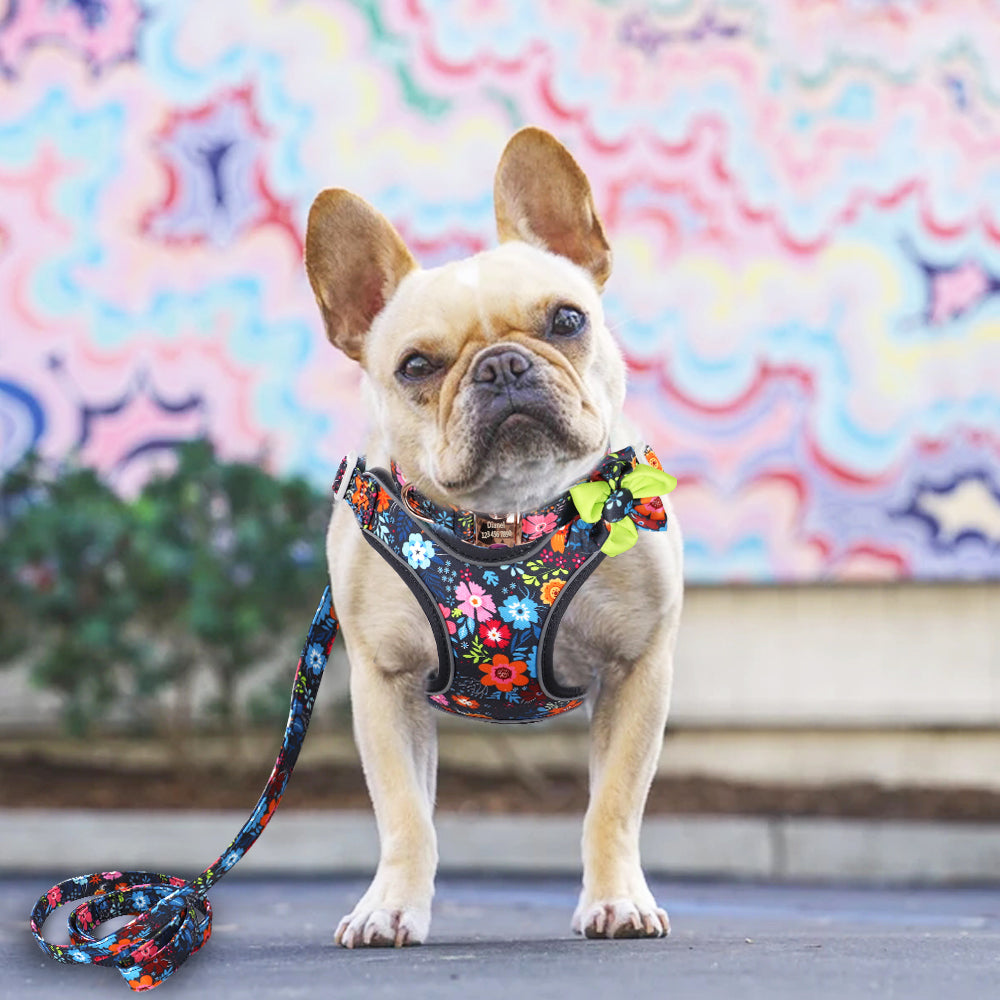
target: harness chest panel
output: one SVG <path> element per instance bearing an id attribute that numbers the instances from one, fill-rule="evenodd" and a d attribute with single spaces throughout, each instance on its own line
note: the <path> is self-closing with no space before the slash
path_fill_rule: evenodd
<path id="1" fill-rule="evenodd" d="M 427 687 L 430 704 L 447 712 L 500 723 L 531 723 L 582 706 L 587 689 L 561 686 L 554 676 L 552 654 L 559 623 L 573 596 L 605 557 L 600 548 L 609 535 L 605 524 L 583 522 L 570 505 L 570 519 L 560 518 L 554 511 L 535 516 L 531 531 L 539 537 L 520 546 L 487 548 L 466 543 L 456 532 L 455 512 L 444 510 L 431 525 L 422 510 L 419 519 L 399 494 L 399 483 L 384 470 L 366 470 L 360 460 L 351 471 L 344 466 L 335 489 L 343 475 L 351 476 L 343 496 L 353 510 L 367 541 L 389 562 L 419 600 L 436 638 L 439 664 Z M 593 475 L 594 480 L 618 481 L 637 465 L 632 448 L 607 455 Z M 656 511 L 636 510 L 631 515 L 642 527 L 665 528 L 665 520 L 649 516 Z"/>

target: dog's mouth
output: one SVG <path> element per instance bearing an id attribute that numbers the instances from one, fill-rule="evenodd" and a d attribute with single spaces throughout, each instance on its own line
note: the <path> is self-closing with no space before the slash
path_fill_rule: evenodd
<path id="1" fill-rule="evenodd" d="M 462 475 L 441 480 L 441 485 L 450 492 L 474 495 L 482 493 L 494 498 L 496 490 L 513 485 L 516 492 L 541 488 L 547 495 L 554 486 L 549 480 L 555 470 L 568 463 L 576 462 L 593 451 L 592 443 L 581 439 L 554 409 L 538 404 L 511 406 L 490 422 L 484 422 L 477 433 L 468 440 L 469 448 L 462 463 Z"/>
<path id="2" fill-rule="evenodd" d="M 434 457 L 431 478 L 444 502 L 467 509 L 488 512 L 533 509 L 569 487 L 600 455 L 607 444 L 607 427 L 599 409 L 586 397 L 553 377 L 539 378 L 497 391 L 492 385 L 474 387 L 456 397 L 442 427 L 441 446 Z"/>
<path id="3" fill-rule="evenodd" d="M 571 437 L 557 413 L 542 404 L 509 407 L 491 422 L 483 426 L 477 440 L 479 456 L 482 461 L 487 461 L 491 455 L 501 458 L 501 453 L 513 452 L 522 457 L 532 457 L 540 450 L 550 453 L 572 449 Z"/>

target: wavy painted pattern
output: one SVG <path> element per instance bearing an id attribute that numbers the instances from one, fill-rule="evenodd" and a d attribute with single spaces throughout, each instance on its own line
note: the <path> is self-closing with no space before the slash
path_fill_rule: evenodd
<path id="1" fill-rule="evenodd" d="M 324 341 L 300 260 L 304 220 L 314 193 L 331 184 L 357 190 L 388 214 L 427 266 L 492 245 L 491 173 L 509 132 L 529 122 L 551 129 L 573 150 L 591 177 L 617 256 L 605 304 L 632 367 L 631 410 L 681 484 L 674 496 L 685 528 L 690 579 L 701 582 L 890 579 L 1000 579 L 1000 61 L 1000 2 L 993 0 L 810 0 L 625 3 L 611 0 L 271 0 L 0 0 L 0 469 L 35 445 L 52 458 L 75 452 L 129 490 L 168 459 L 174 441 L 208 432 L 224 452 L 327 481 L 360 434 L 356 372 Z"/>

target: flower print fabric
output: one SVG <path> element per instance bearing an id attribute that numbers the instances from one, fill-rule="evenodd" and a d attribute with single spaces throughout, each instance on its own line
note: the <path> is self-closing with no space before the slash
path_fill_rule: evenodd
<path id="1" fill-rule="evenodd" d="M 493 687 L 502 692 L 510 692 L 514 686 L 523 686 L 528 684 L 529 680 L 525 673 L 528 669 L 527 664 L 521 661 L 510 661 L 505 654 L 495 654 L 490 663 L 478 663 L 478 669 L 484 673 L 481 682 L 484 686 Z M 460 704 L 466 703 L 472 699 L 465 698 Z"/>
<path id="2" fill-rule="evenodd" d="M 525 516 L 523 520 L 523 530 L 527 538 L 534 539 L 555 530 L 558 525 L 558 519 L 555 512 L 550 511 L 542 514 L 533 514 Z"/>
<path id="3" fill-rule="evenodd" d="M 576 587 L 566 586 L 578 576 L 586 577 L 604 557 L 600 550 L 608 532 L 604 526 L 566 517 L 562 498 L 523 519 L 524 537 L 532 540 L 517 550 L 463 546 L 462 539 L 470 537 L 465 527 L 471 513 L 432 507 L 426 500 L 400 502 L 399 487 L 405 481 L 395 467 L 391 474 L 366 472 L 361 462 L 352 470 L 344 469 L 343 475 L 353 474 L 346 495 L 364 532 L 419 597 L 426 613 L 436 619 L 441 672 L 429 685 L 428 697 L 433 706 L 452 713 L 499 722 L 534 722 L 582 705 L 585 690 L 561 688 L 551 672 L 550 651 L 561 614 Z M 638 464 L 631 448 L 605 456 L 591 480 L 617 483 Z M 651 512 L 649 527 L 664 527 Z M 387 488 L 394 492 L 387 505 L 383 500 Z"/>
<path id="4" fill-rule="evenodd" d="M 458 606 L 458 610 L 463 614 L 477 621 L 488 620 L 495 614 L 496 610 L 493 598 L 478 583 L 462 581 L 456 588 L 456 598 L 462 602 Z"/>
<path id="5" fill-rule="evenodd" d="M 402 553 L 411 567 L 423 569 L 429 568 L 430 562 L 434 555 L 435 551 L 433 543 L 426 539 L 419 533 L 411 533 L 407 541 L 402 545 Z"/>
<path id="6" fill-rule="evenodd" d="M 523 629 L 528 628 L 530 624 L 537 622 L 537 604 L 527 596 L 511 596 L 507 598 L 500 610 L 501 617 L 506 621 L 510 622 L 515 629 Z"/>
<path id="7" fill-rule="evenodd" d="M 510 640 L 511 636 L 509 628 L 501 622 L 496 620 L 490 620 L 480 626 L 478 633 L 484 644 L 490 647 L 497 647 L 505 645 Z"/>

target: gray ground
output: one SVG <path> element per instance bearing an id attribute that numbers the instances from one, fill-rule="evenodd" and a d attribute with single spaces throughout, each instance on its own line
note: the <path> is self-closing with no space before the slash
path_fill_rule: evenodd
<path id="1" fill-rule="evenodd" d="M 744 1000 L 890 998 L 902 1000 L 986 1000 L 1000 996 L 1000 890 L 879 890 L 655 881 L 656 894 L 672 915 L 673 933 L 669 940 L 598 942 L 575 939 L 568 930 L 577 887 L 567 879 L 449 877 L 439 881 L 431 943 L 415 949 L 347 951 L 330 945 L 332 927 L 365 886 L 359 879 L 230 879 L 212 891 L 216 926 L 212 941 L 156 993 L 158 997 L 229 998 L 379 998 L 509 1000 L 651 996 L 681 1000 Z M 55 879 L 0 879 L 0 996 L 5 1000 L 130 996 L 125 984 L 110 970 L 60 966 L 41 955 L 28 933 L 25 920 L 34 901 Z"/>

